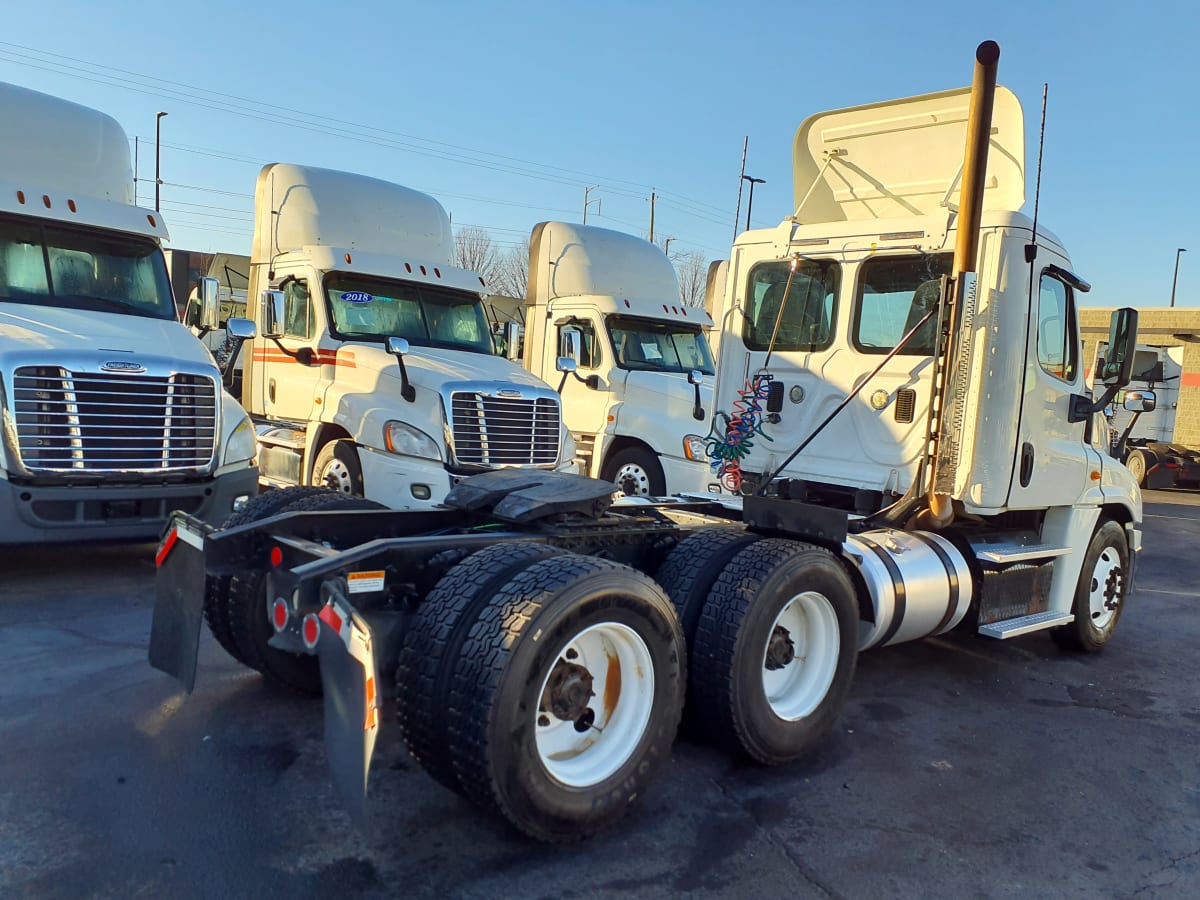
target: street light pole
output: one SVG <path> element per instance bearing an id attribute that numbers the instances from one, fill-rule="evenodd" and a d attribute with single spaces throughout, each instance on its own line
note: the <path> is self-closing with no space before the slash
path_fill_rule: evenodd
<path id="1" fill-rule="evenodd" d="M 749 230 L 750 226 L 754 187 L 757 184 L 765 183 L 765 179 L 754 178 L 743 174 L 741 178 L 750 184 L 748 203 L 746 226 L 746 230 Z"/>
<path id="2" fill-rule="evenodd" d="M 676 239 L 674 236 L 670 236 L 665 239 L 663 250 L 664 255 L 669 255 L 669 244 Z"/>
<path id="3" fill-rule="evenodd" d="M 1176 289 L 1179 267 L 1180 255 L 1184 252 L 1186 252 L 1186 248 L 1178 248 L 1177 250 L 1174 273 L 1172 287 L 1170 302 L 1170 308 L 1175 306 Z"/>
<path id="4" fill-rule="evenodd" d="M 160 172 L 160 153 L 161 119 L 169 113 L 159 111 L 156 117 L 155 169 L 155 209 L 157 213 L 160 209 L 160 188 L 162 182 Z"/>
<path id="5" fill-rule="evenodd" d="M 594 200 L 589 199 L 590 192 L 599 188 L 600 185 L 585 187 L 584 193 L 583 216 L 583 224 L 587 223 L 587 213 L 589 205 L 593 202 L 597 204 L 599 210 L 602 205 L 602 198 L 597 198 Z"/>

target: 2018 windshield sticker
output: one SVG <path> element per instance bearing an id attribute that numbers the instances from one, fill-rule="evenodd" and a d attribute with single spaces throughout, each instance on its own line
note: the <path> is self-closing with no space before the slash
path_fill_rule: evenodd
<path id="1" fill-rule="evenodd" d="M 359 304 L 371 303 L 375 298 L 369 293 L 362 291 L 351 291 L 342 293 L 341 298 L 344 302 Z"/>

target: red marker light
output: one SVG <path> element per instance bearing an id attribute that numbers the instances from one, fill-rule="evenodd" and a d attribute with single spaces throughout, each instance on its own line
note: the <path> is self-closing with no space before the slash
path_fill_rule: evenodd
<path id="1" fill-rule="evenodd" d="M 304 617 L 302 625 L 302 638 L 307 648 L 312 649 L 316 647 L 319 637 L 319 620 L 315 614 L 310 613 Z"/>
<path id="2" fill-rule="evenodd" d="M 270 559 L 272 567 L 278 567 L 282 564 L 283 556 L 281 548 L 277 546 L 271 549 L 270 554 Z"/>
<path id="3" fill-rule="evenodd" d="M 282 599 L 276 599 L 273 606 L 272 620 L 276 631 L 281 631 L 287 626 L 288 620 L 288 610 L 286 602 Z"/>

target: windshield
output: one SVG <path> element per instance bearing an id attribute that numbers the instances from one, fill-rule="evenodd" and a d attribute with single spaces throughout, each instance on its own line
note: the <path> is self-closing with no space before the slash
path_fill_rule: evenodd
<path id="1" fill-rule="evenodd" d="M 326 293 L 336 335 L 346 339 L 384 340 L 392 336 L 405 338 L 413 345 L 441 347 L 491 354 L 495 351 L 480 295 L 468 292 L 410 282 L 335 272 L 325 278 Z"/>
<path id="2" fill-rule="evenodd" d="M 650 371 L 687 372 L 694 369 L 708 375 L 715 374 L 715 367 L 707 341 L 698 326 L 688 326 L 678 323 L 623 316 L 609 316 L 606 320 L 618 366 L 627 370 Z"/>
<path id="3" fill-rule="evenodd" d="M 22 219 L 0 217 L 0 303 L 16 303 L 121 313 L 163 319 L 177 318 L 163 255 L 156 242 L 126 234 L 69 228 Z"/>

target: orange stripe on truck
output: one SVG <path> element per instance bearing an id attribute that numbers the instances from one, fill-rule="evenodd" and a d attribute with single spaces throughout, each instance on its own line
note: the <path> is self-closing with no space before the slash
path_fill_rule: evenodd
<path id="1" fill-rule="evenodd" d="M 315 364 L 347 368 L 356 368 L 354 353 L 329 350 L 323 351 L 314 351 L 313 359 Z M 261 349 L 254 350 L 253 357 L 254 362 L 289 363 L 299 364 L 299 361 L 285 353 L 276 349 Z"/>

